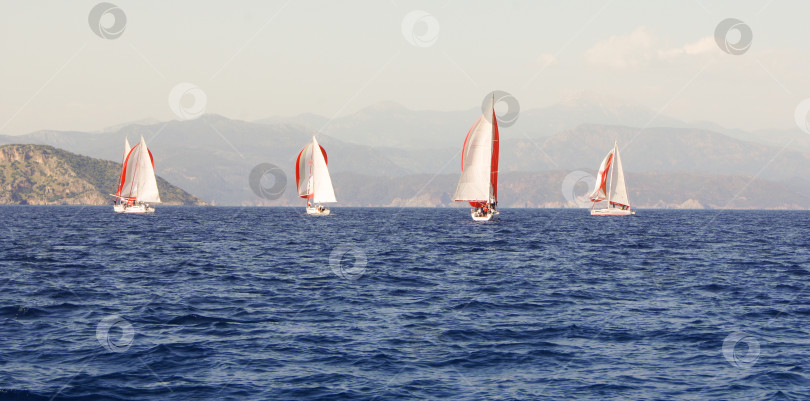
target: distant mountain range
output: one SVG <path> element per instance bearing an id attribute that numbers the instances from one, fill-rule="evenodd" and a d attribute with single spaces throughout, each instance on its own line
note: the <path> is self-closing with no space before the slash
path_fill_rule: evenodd
<path id="1" fill-rule="evenodd" d="M 134 142 L 144 135 L 154 156 L 157 174 L 206 201 L 222 205 L 299 205 L 304 202 L 295 196 L 293 163 L 300 149 L 319 129 L 318 139 L 327 151 L 339 205 L 424 206 L 448 205 L 459 175 L 459 154 L 465 134 L 480 113 L 478 108 L 457 112 L 413 111 L 392 103 L 383 103 L 334 120 L 312 114 L 248 122 L 207 114 L 196 120 L 127 124 L 114 131 L 88 132 L 42 131 L 20 136 L 0 136 L 0 143 L 23 143 L 46 144 L 82 154 L 118 162 L 124 136 Z M 515 125 L 501 128 L 501 206 L 566 206 L 560 186 L 567 172 L 579 170 L 592 174 L 615 140 L 619 142 L 631 197 L 637 207 L 682 207 L 809 208 L 810 136 L 798 130 L 773 134 L 726 130 L 708 123 L 690 124 L 660 116 L 648 109 L 606 99 L 575 97 L 548 108 L 522 111 Z M 287 176 L 287 191 L 278 199 L 263 199 L 251 191 L 249 177 L 254 167 L 262 163 L 276 164 Z"/>
<path id="2" fill-rule="evenodd" d="M 645 128 L 667 127 L 717 132 L 736 139 L 774 146 L 782 146 L 789 142 L 792 149 L 810 153 L 810 135 L 797 129 L 787 130 L 764 130 L 748 131 L 726 128 L 707 121 L 686 122 L 663 115 L 650 108 L 598 94 L 583 92 L 564 99 L 556 104 L 542 108 L 521 110 L 513 126 L 501 130 L 506 140 L 518 140 L 522 139 L 541 140 L 582 125 L 603 125 Z M 288 117 L 274 117 L 256 121 L 260 123 L 273 124 L 284 123 L 298 125 L 343 141 L 381 148 L 418 149 L 460 148 L 458 136 L 463 135 L 480 113 L 480 106 L 461 111 L 448 111 L 412 110 L 393 102 L 382 102 L 349 115 L 333 119 L 309 113 Z"/>
<path id="3" fill-rule="evenodd" d="M 100 205 L 113 203 L 109 193 L 115 193 L 120 172 L 120 164 L 78 155 L 48 146 L 40 145 L 0 145 L 0 204 L 17 204 L 40 205 L 69 204 Z M 200 200 L 158 177 L 157 182 L 163 204 L 185 205 L 204 204 Z"/>
<path id="4" fill-rule="evenodd" d="M 627 181 L 630 202 L 637 208 L 652 208 L 779 209 L 807 209 L 810 204 L 810 194 L 785 184 L 746 176 L 732 176 L 687 172 L 628 174 Z M 375 177 L 347 173 L 336 175 L 333 180 L 340 201 L 341 193 L 350 194 L 348 201 L 341 203 L 350 206 L 437 207 L 462 207 L 466 205 L 451 201 L 459 175 L 449 174 L 434 176 L 425 174 L 402 177 Z M 590 206 L 584 199 L 591 190 L 592 181 L 583 180 L 568 191 L 563 184 L 570 171 L 563 170 L 538 172 L 506 172 L 499 177 L 499 198 L 501 207 L 523 207 L 570 208 Z M 594 170 L 587 170 L 582 173 L 595 174 Z M 576 198 L 584 200 L 578 204 Z"/>

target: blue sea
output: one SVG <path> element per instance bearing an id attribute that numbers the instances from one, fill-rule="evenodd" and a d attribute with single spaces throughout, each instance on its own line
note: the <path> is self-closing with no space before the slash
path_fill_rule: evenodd
<path id="1" fill-rule="evenodd" d="M 483 400 L 671 400 L 808 400 L 810 391 L 810 211 L 639 210 L 635 217 L 591 217 L 586 210 L 503 209 L 495 222 L 475 223 L 466 209 L 334 208 L 332 216 L 308 217 L 301 208 L 159 207 L 154 215 L 115 215 L 109 207 L 73 207 L 0 206 L 0 257 L 0 399 L 65 400 L 343 400 L 438 399 Z"/>

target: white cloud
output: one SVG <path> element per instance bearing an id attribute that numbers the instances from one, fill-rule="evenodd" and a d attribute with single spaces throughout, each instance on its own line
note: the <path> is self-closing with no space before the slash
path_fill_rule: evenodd
<path id="1" fill-rule="evenodd" d="M 648 63 L 654 53 L 652 51 L 656 38 L 645 30 L 647 29 L 643 26 L 638 28 L 629 35 L 616 35 L 611 37 L 607 40 L 599 42 L 585 52 L 584 56 L 587 61 L 597 65 L 607 66 L 618 69 L 636 69 Z"/>
<path id="2" fill-rule="evenodd" d="M 714 40 L 710 35 L 693 43 L 689 43 L 679 47 L 666 48 L 659 44 L 661 42 L 658 37 L 648 32 L 645 27 L 641 26 L 628 35 L 614 35 L 607 40 L 598 42 L 584 53 L 584 57 L 587 61 L 597 65 L 619 69 L 636 70 L 647 66 L 654 61 L 672 61 L 677 58 L 685 56 L 696 56 L 710 53 L 718 50 Z"/>
<path id="3" fill-rule="evenodd" d="M 670 59 L 675 57 L 705 54 L 718 50 L 714 37 L 708 36 L 703 38 L 702 38 L 694 43 L 684 45 L 680 48 L 676 48 L 663 50 L 659 50 L 658 54 L 661 59 Z"/>

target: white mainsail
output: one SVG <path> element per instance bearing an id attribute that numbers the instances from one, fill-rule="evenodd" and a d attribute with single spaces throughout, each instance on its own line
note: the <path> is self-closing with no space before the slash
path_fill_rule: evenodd
<path id="1" fill-rule="evenodd" d="M 161 203 L 153 165 L 153 160 L 142 136 L 140 142 L 132 148 L 125 159 L 122 174 L 123 175 L 118 192 L 118 196 L 131 199 L 136 202 L 151 203 Z"/>
<path id="2" fill-rule="evenodd" d="M 491 118 L 481 115 L 468 133 L 462 152 L 462 172 L 454 196 L 454 201 L 483 202 L 495 203 L 496 199 L 496 189 L 493 185 L 493 173 L 497 174 L 497 171 L 492 172 L 493 159 L 497 160 L 497 125 L 494 112 L 494 102 L 492 99 L 487 110 Z"/>
<path id="3" fill-rule="evenodd" d="M 312 142 L 306 145 L 299 154 L 296 166 L 297 184 L 298 195 L 303 198 L 307 198 L 313 203 L 326 203 L 337 202 L 328 169 L 324 150 L 321 147 L 314 136 Z"/>
<path id="4" fill-rule="evenodd" d="M 299 197 L 306 198 L 312 198 L 314 189 L 313 185 L 312 166 L 313 164 L 311 148 L 312 148 L 312 143 L 308 143 L 299 154 L 296 164 L 297 189 Z"/>
<path id="5" fill-rule="evenodd" d="M 131 146 L 128 140 L 129 139 L 125 137 L 125 141 L 123 153 L 122 158 L 122 167 L 124 163 L 126 159 L 126 158 L 130 151 L 131 150 Z"/>
<path id="6" fill-rule="evenodd" d="M 315 137 L 313 135 L 312 152 L 312 190 L 313 194 L 312 201 L 315 203 L 328 203 L 337 202 L 328 169 L 326 160 Z"/>
<path id="7" fill-rule="evenodd" d="M 624 174 L 619 152 L 618 147 L 615 147 L 615 170 L 617 177 L 610 200 L 611 202 L 626 206 L 630 205 L 628 198 Z"/>

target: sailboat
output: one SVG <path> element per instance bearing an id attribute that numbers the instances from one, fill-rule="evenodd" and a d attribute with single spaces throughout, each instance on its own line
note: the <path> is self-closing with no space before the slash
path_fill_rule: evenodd
<path id="1" fill-rule="evenodd" d="M 121 162 L 121 171 L 123 172 L 125 165 L 126 158 L 131 150 L 131 146 L 129 142 L 127 137 L 125 137 L 125 142 Z M 120 198 L 115 195 L 110 195 L 115 197 L 114 204 L 114 212 L 124 212 L 124 200 Z"/>
<path id="2" fill-rule="evenodd" d="M 327 155 L 323 147 L 319 145 L 315 137 L 313 136 L 312 142 L 306 145 L 299 154 L 296 161 L 296 183 L 299 197 L 307 199 L 306 211 L 308 215 L 312 215 L 325 216 L 330 214 L 330 210 L 323 205 L 325 203 L 337 202 L 328 169 L 327 164 Z"/>
<path id="3" fill-rule="evenodd" d="M 152 213 L 156 209 L 150 204 L 161 203 L 154 170 L 154 163 L 152 155 L 146 146 L 145 139 L 141 136 L 140 142 L 130 149 L 128 139 L 125 139 L 125 155 L 122 165 L 118 188 L 114 196 L 116 200 L 113 211 L 120 213 Z"/>
<path id="4" fill-rule="evenodd" d="M 471 215 L 474 221 L 488 221 L 498 214 L 497 207 L 497 190 L 499 147 L 499 137 L 497 120 L 494 109 L 494 93 L 488 107 L 471 128 L 466 136 L 462 151 L 461 163 L 462 171 L 454 197 L 455 201 L 469 202 L 471 209 Z"/>
<path id="5" fill-rule="evenodd" d="M 589 198 L 593 203 L 591 210 L 591 215 L 610 216 L 622 216 L 636 214 L 631 209 L 628 198 L 625 180 L 617 142 L 615 142 L 614 147 L 607 155 L 602 162 L 598 173 L 594 189 Z M 596 208 L 597 204 L 604 201 L 608 203 L 600 208 Z M 613 180 L 614 170 L 616 177 L 616 181 L 613 185 Z"/>

